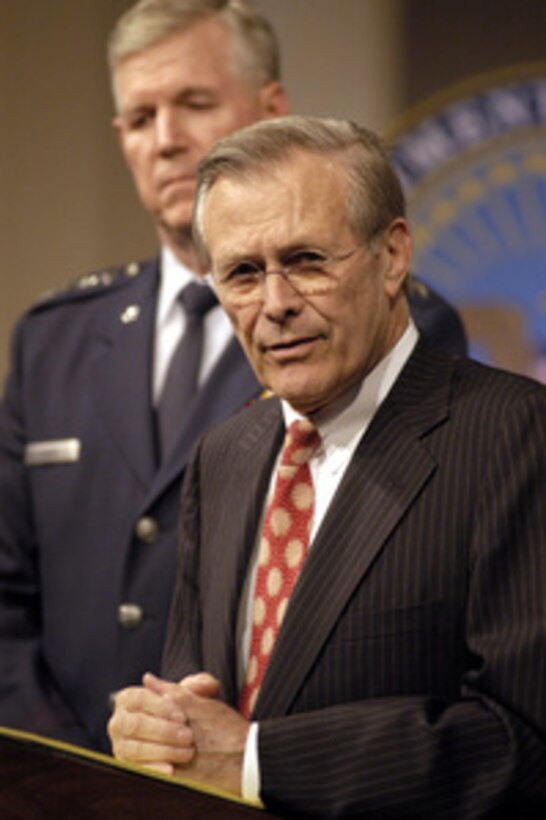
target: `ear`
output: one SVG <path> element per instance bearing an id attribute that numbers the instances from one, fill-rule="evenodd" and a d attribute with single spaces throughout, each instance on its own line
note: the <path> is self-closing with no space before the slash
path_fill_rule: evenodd
<path id="1" fill-rule="evenodd" d="M 388 266 L 384 274 L 385 288 L 389 298 L 395 299 L 402 289 L 411 267 L 413 244 L 408 224 L 404 218 L 397 218 L 391 222 L 385 233 L 383 253 L 387 254 Z"/>
<path id="2" fill-rule="evenodd" d="M 123 124 L 122 119 L 118 114 L 112 118 L 111 125 L 119 145 L 123 150 L 124 140 L 124 128 Z"/>
<path id="3" fill-rule="evenodd" d="M 261 110 L 263 119 L 281 117 L 287 115 L 290 109 L 288 99 L 283 85 L 277 81 L 273 81 L 263 86 L 259 92 L 259 103 Z"/>
<path id="4" fill-rule="evenodd" d="M 119 146 L 124 160 L 127 166 L 131 169 L 131 165 L 126 150 L 126 141 L 127 133 L 125 125 L 122 119 L 119 115 L 113 117 L 111 124 Z"/>

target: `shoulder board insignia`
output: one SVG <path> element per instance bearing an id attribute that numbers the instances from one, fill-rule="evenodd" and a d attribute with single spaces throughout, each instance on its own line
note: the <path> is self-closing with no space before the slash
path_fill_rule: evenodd
<path id="1" fill-rule="evenodd" d="M 125 275 L 131 277 L 137 276 L 140 272 L 141 269 L 139 263 L 135 262 L 130 262 L 125 268 Z"/>
<path id="2" fill-rule="evenodd" d="M 108 271 L 103 271 L 99 272 L 82 275 L 76 282 L 75 286 L 80 289 L 85 289 L 94 288 L 100 286 L 107 286 L 111 284 L 114 278 L 113 274 Z"/>
<path id="3" fill-rule="evenodd" d="M 31 308 L 40 310 L 64 301 L 75 299 L 96 293 L 98 294 L 108 292 L 111 287 L 122 286 L 140 274 L 145 267 L 136 261 L 123 266 L 99 270 L 81 275 L 63 287 L 53 289 L 43 293 Z"/>

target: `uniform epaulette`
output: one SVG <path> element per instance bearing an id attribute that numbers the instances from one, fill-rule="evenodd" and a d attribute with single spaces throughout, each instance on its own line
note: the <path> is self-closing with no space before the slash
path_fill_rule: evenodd
<path id="1" fill-rule="evenodd" d="M 126 265 L 99 270 L 81 275 L 66 286 L 43 293 L 31 309 L 41 309 L 74 299 L 84 298 L 91 295 L 107 292 L 114 287 L 119 286 L 139 275 L 142 267 L 139 262 L 132 262 Z"/>
<path id="2" fill-rule="evenodd" d="M 423 299 L 430 297 L 430 290 L 426 283 L 419 279 L 417 279 L 413 276 L 409 274 L 407 281 L 407 293 Z"/>

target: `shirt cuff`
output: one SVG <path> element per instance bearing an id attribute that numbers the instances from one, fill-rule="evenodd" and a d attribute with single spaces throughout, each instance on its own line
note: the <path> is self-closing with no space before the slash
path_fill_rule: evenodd
<path id="1" fill-rule="evenodd" d="M 263 807 L 260 797 L 261 782 L 258 755 L 258 722 L 252 722 L 247 736 L 243 761 L 242 783 L 241 785 L 243 798 L 252 803 Z"/>

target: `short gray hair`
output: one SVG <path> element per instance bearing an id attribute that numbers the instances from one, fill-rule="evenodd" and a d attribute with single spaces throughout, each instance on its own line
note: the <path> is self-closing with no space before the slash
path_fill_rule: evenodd
<path id="1" fill-rule="evenodd" d="M 370 243 L 395 219 L 406 215 L 405 200 L 401 185 L 389 161 L 386 149 L 379 137 L 371 131 L 352 122 L 299 116 L 293 116 L 261 121 L 220 140 L 201 161 L 198 172 L 193 229 L 197 249 L 205 262 L 210 263 L 203 230 L 203 208 L 209 191 L 219 179 L 257 178 L 270 170 L 271 165 L 279 165 L 292 155 L 302 152 L 324 155 L 339 155 L 347 174 L 348 184 L 347 217 L 354 236 L 365 243 Z"/>
<path id="2" fill-rule="evenodd" d="M 140 0 L 117 21 L 108 41 L 108 59 L 113 87 L 115 84 L 115 71 L 124 59 L 153 45 L 165 38 L 189 27 L 199 20 L 216 17 L 224 24 L 232 39 L 234 68 L 251 87 L 260 88 L 267 83 L 280 80 L 280 54 L 277 38 L 268 20 L 257 11 L 251 0 Z"/>

